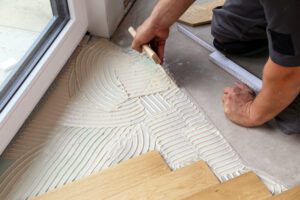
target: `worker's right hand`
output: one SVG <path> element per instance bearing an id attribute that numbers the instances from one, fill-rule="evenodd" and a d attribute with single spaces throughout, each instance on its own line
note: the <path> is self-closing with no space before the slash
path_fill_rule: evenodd
<path id="1" fill-rule="evenodd" d="M 142 46 L 145 44 L 150 44 L 151 48 L 156 52 L 162 62 L 164 57 L 164 52 L 166 41 L 169 35 L 169 28 L 158 27 L 150 21 L 152 20 L 148 18 L 136 31 L 137 32 L 135 37 L 132 43 L 132 48 L 140 52 L 142 52 Z"/>

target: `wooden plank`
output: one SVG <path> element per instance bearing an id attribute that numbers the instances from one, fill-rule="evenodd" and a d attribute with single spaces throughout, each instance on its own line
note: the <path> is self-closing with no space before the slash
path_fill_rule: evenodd
<path id="1" fill-rule="evenodd" d="M 298 187 L 295 187 L 276 196 L 270 198 L 267 200 L 300 200 L 300 186 L 296 186 Z"/>
<path id="2" fill-rule="evenodd" d="M 190 6 L 188 10 L 180 17 L 178 21 L 185 24 L 192 26 L 196 26 L 209 23 L 211 22 L 213 15 L 213 14 L 212 10 L 216 7 L 224 5 L 225 0 L 213 0 L 215 1 L 204 3 L 205 4 L 200 4 L 196 2 Z"/>
<path id="3" fill-rule="evenodd" d="M 201 161 L 184 168 L 183 168 L 149 181 L 145 183 L 119 194 L 107 199 L 108 200 L 141 200 L 139 199 L 148 200 L 180 200 L 191 195 L 203 190 L 204 189 L 214 185 L 219 184 L 218 180 L 208 167 L 205 162 Z"/>
<path id="4" fill-rule="evenodd" d="M 205 200 L 260 200 L 265 199 L 272 196 L 266 187 L 253 172 L 250 172 L 245 174 L 216 186 L 210 188 L 185 199 L 183 200 L 200 200 L 198 199 Z"/>
<path id="5" fill-rule="evenodd" d="M 158 152 L 154 151 L 138 157 L 125 161 L 120 164 L 114 166 L 96 174 L 79 180 L 49 192 L 33 199 L 36 200 L 85 200 L 104 199 L 133 187 L 142 183 L 148 180 L 158 177 L 171 171 Z"/>

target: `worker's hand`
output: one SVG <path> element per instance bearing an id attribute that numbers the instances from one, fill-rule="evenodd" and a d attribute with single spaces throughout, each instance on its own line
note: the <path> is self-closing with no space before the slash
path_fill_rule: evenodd
<path id="1" fill-rule="evenodd" d="M 250 114 L 250 109 L 251 105 L 254 100 L 255 96 L 255 94 L 247 85 L 239 83 L 232 87 L 225 88 L 224 91 L 223 101 L 224 111 L 227 117 L 232 121 L 240 125 L 249 127 L 254 126 L 249 122 Z"/>
<path id="2" fill-rule="evenodd" d="M 161 61 L 163 61 L 164 55 L 164 50 L 166 41 L 169 35 L 169 28 L 156 27 L 156 25 L 152 23 L 150 19 L 148 19 L 139 27 L 138 27 L 136 35 L 132 43 L 132 48 L 140 52 L 142 52 L 142 45 L 146 44 L 150 44 L 151 48 L 156 52 L 159 57 Z"/>

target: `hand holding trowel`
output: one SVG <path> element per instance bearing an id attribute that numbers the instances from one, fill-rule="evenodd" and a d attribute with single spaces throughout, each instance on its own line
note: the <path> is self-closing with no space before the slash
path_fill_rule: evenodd
<path id="1" fill-rule="evenodd" d="M 142 46 L 144 52 L 157 64 L 161 64 L 162 63 L 160 59 L 156 53 L 149 47 L 151 46 L 145 45 Z M 130 34 L 131 34 L 133 38 L 136 36 L 136 32 L 133 27 L 130 27 L 128 30 Z"/>

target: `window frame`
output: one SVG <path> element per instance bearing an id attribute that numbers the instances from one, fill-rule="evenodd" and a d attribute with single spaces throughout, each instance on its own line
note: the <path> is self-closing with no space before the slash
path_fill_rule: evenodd
<path id="1" fill-rule="evenodd" d="M 68 0 L 50 0 L 53 16 L 39 36 L 32 45 L 27 51 L 20 61 L 15 66 L 14 71 L 10 72 L 9 76 L 5 78 L 3 82 L 0 86 L 0 111 L 1 113 L 17 91 L 18 90 L 46 52 L 66 25 L 70 19 L 70 14 L 68 4 Z"/>
<path id="2" fill-rule="evenodd" d="M 0 156 L 21 127 L 45 93 L 74 51 L 88 30 L 88 15 L 86 9 L 86 1 L 78 0 L 68 0 L 68 3 L 70 15 L 70 20 L 63 29 L 47 50 L 44 55 L 13 96 L 0 114 Z"/>

